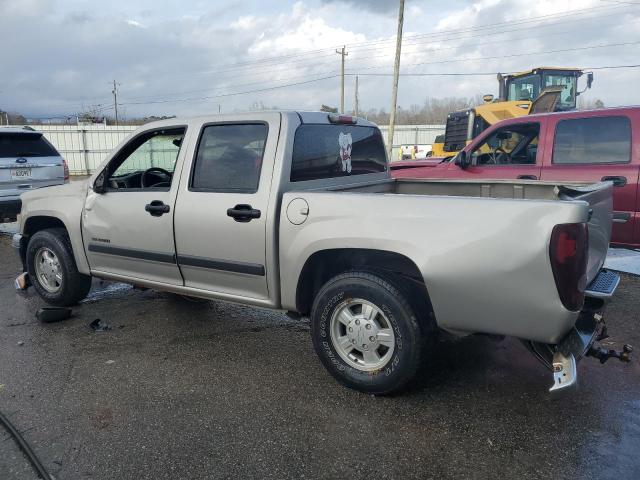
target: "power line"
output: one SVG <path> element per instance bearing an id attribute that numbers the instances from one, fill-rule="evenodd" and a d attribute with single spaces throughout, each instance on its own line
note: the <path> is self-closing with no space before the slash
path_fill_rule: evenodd
<path id="1" fill-rule="evenodd" d="M 544 28 L 557 26 L 564 23 L 574 23 L 580 21 L 588 21 L 601 18 L 606 15 L 593 16 L 582 18 L 574 18 L 578 16 L 590 15 L 596 13 L 615 12 L 605 16 L 618 15 L 625 5 L 640 5 L 636 2 L 618 2 L 610 1 L 621 5 L 611 6 L 603 6 L 579 9 L 534 17 L 513 22 L 499 22 L 490 24 L 478 25 L 473 27 L 460 29 L 450 29 L 422 34 L 404 36 L 403 45 L 411 45 L 415 46 L 469 39 L 478 36 L 500 35 L 514 31 L 532 28 Z M 327 52 L 330 47 L 326 49 L 320 49 L 273 57 L 227 65 L 234 69 L 247 68 L 264 63 L 274 62 L 289 58 L 305 57 L 317 52 Z M 354 50 L 356 54 L 365 51 L 378 51 L 387 44 L 396 41 L 392 38 L 389 39 L 348 44 L 349 48 Z M 495 32 L 477 32 L 482 30 L 511 27 L 536 22 L 545 22 L 566 17 L 572 17 L 569 21 L 558 21 L 545 25 L 523 26 L 517 29 L 512 29 Z M 475 60 L 470 58 L 468 59 L 447 60 L 438 62 L 426 62 L 410 65 L 410 66 Z M 438 38 L 446 35 L 461 34 L 467 32 L 476 32 L 475 35 L 469 35 L 465 37 L 451 38 Z M 317 64 L 317 58 L 303 58 L 299 60 L 281 63 L 316 62 L 317 67 L 323 64 Z M 370 66 L 363 69 L 387 68 L 382 66 Z M 380 58 L 376 56 L 362 57 L 356 60 L 364 60 L 368 58 Z M 214 71 L 198 73 L 225 73 L 218 69 Z M 451 48 L 430 49 L 430 51 L 436 51 L 460 47 L 449 47 Z M 481 57 L 476 59 L 504 58 L 500 57 Z M 336 55 L 332 52 L 320 57 Z M 482 44 L 496 43 L 500 41 L 484 42 Z M 365 48 L 373 45 L 380 45 L 374 48 Z M 306 74 L 296 78 L 307 78 Z M 252 82 L 257 85 L 263 82 Z M 355 67 L 357 63 L 350 62 Z M 603 48 L 601 47 L 587 47 L 591 48 Z M 265 73 L 268 70 L 260 70 Z M 405 53 L 409 53 L 406 48 Z M 423 76 L 433 76 L 429 74 Z M 202 91 L 212 91 L 207 89 Z M 116 105 L 120 102 L 115 101 Z"/>
<path id="2" fill-rule="evenodd" d="M 617 4 L 624 5 L 640 5 L 640 2 L 623 1 L 619 0 L 599 0 L 602 2 Z"/>
<path id="3" fill-rule="evenodd" d="M 235 87 L 246 87 L 256 85 L 263 85 L 267 80 L 260 80 L 260 81 L 238 84 L 234 83 L 220 87 L 209 88 L 167 93 L 132 97 L 128 97 L 125 101 L 133 101 L 140 100 L 162 96 L 188 95 L 197 93 L 214 92 L 226 89 L 230 86 Z M 285 77 L 274 79 L 280 81 L 287 81 L 303 79 L 308 79 L 312 74 L 306 73 L 308 74 Z M 323 72 L 322 75 L 333 75 L 337 76 L 341 72 L 338 70 L 335 71 Z"/>
<path id="4" fill-rule="evenodd" d="M 488 24 L 483 24 L 472 27 L 461 29 L 453 29 L 443 30 L 439 32 L 431 32 L 423 34 L 408 35 L 403 37 L 403 43 L 420 38 L 425 38 L 441 36 L 453 33 L 475 32 L 481 30 L 498 27 L 502 25 L 512 26 L 535 22 L 541 20 L 556 18 L 572 17 L 588 13 L 615 10 L 622 8 L 622 6 L 604 6 L 572 10 L 539 16 L 521 20 L 500 22 Z M 318 53 L 326 52 L 335 48 L 341 48 L 340 44 L 325 48 L 306 51 L 293 54 L 270 57 L 254 61 L 241 62 L 233 64 L 219 65 L 223 68 L 268 62 L 281 62 L 283 59 Z M 385 43 L 395 44 L 395 37 L 391 39 L 345 44 L 351 50 L 356 50 L 363 46 L 367 46 Z"/>
<path id="5" fill-rule="evenodd" d="M 238 92 L 226 93 L 218 95 L 205 96 L 181 99 L 154 100 L 145 102 L 118 102 L 119 106 L 171 103 L 176 103 L 203 100 L 261 92 L 279 89 L 311 83 L 339 77 L 339 73 L 333 74 L 300 82 L 297 82 Z M 454 76 L 458 77 L 473 76 L 495 76 L 499 72 L 439 72 L 435 73 L 423 72 L 400 72 L 398 76 L 407 77 L 423 77 Z M 599 70 L 640 68 L 640 64 L 627 64 L 624 65 L 590 66 L 582 68 L 584 70 Z M 393 75 L 392 73 L 352 72 L 345 72 L 345 76 L 359 76 L 382 77 L 388 77 Z M 39 117 L 27 115 L 29 118 L 38 119 L 50 119 L 74 117 L 77 113 L 64 113 Z M 109 111 L 115 108 L 111 105 L 100 106 L 94 110 L 97 113 Z M 245 84 L 240 86 L 245 86 L 251 84 Z"/>
<path id="6" fill-rule="evenodd" d="M 531 56 L 544 54 L 561 53 L 594 49 L 615 47 L 622 46 L 628 46 L 640 44 L 640 40 L 633 42 L 626 42 L 578 47 L 563 49 L 552 50 L 532 52 L 525 52 L 503 55 L 479 57 L 471 57 L 459 59 L 455 59 L 429 62 L 424 62 L 409 64 L 406 66 L 412 66 L 429 65 L 451 63 L 465 62 L 483 60 L 510 58 L 526 56 Z M 374 66 L 363 68 L 364 69 L 388 68 L 388 66 L 383 65 L 381 66 Z"/>
<path id="7" fill-rule="evenodd" d="M 197 93 L 212 92 L 227 88 L 225 87 L 217 87 L 213 88 L 209 88 L 185 91 L 163 94 L 167 96 L 178 95 L 187 95 Z M 305 74 L 304 75 L 288 76 L 283 78 L 279 78 L 276 80 L 285 81 L 309 78 L 310 74 Z M 233 84 L 232 87 L 243 87 L 255 85 L 260 85 L 266 83 L 262 79 L 261 81 L 239 84 Z M 146 99 L 159 96 L 156 94 L 154 95 L 150 95 L 131 97 L 126 100 L 131 101 Z M 477 74 L 454 73 L 452 74 L 443 74 L 446 76 L 456 76 L 475 75 Z M 536 36 L 532 37 L 519 37 L 511 40 L 525 40 L 539 38 Z M 490 42 L 485 42 L 473 44 L 477 46 L 495 43 L 500 41 L 494 41 Z M 331 75 L 341 73 L 339 70 L 323 73 L 326 75 Z M 367 76 L 378 75 L 392 75 L 390 74 L 380 74 L 372 73 L 370 74 L 362 74 Z M 482 73 L 476 75 L 496 75 L 492 72 L 490 73 Z M 361 58 L 360 60 L 368 58 L 379 58 L 379 56 Z M 450 47 L 453 48 L 460 48 L 460 46 Z M 438 74 L 425 74 L 428 75 L 440 75 Z M 445 49 L 433 49 L 438 51 Z M 350 73 L 346 75 L 357 75 Z M 562 34 L 566 32 L 558 32 Z"/>
<path id="8" fill-rule="evenodd" d="M 624 65 L 610 66 L 590 67 L 586 67 L 585 70 L 596 70 L 613 69 L 617 69 L 636 68 L 640 68 L 640 64 L 633 64 L 629 65 Z"/>
<path id="9" fill-rule="evenodd" d="M 450 72 L 428 73 L 400 73 L 400 76 L 410 77 L 413 76 L 417 77 L 432 76 L 496 76 L 498 72 Z M 640 64 L 632 64 L 630 65 L 600 66 L 594 67 L 585 67 L 581 69 L 585 71 L 594 70 L 640 68 Z M 363 73 L 358 72 L 354 73 L 345 73 L 346 76 L 392 76 L 392 73 Z M 499 72 L 501 73 L 515 73 L 513 72 Z"/>
<path id="10" fill-rule="evenodd" d="M 142 102 L 128 102 L 120 103 L 120 105 L 136 105 L 151 104 L 172 103 L 196 101 L 240 95 L 267 91 L 300 85 L 307 84 L 338 77 L 340 75 L 331 75 L 323 77 L 300 82 L 280 85 L 246 91 L 215 95 L 182 99 L 162 100 Z"/>
<path id="11" fill-rule="evenodd" d="M 311 83 L 339 77 L 339 74 L 334 74 L 305 81 L 285 84 L 238 92 L 207 96 L 189 98 L 160 100 L 141 102 L 123 102 L 118 105 L 139 105 L 165 103 L 176 103 L 203 100 L 248 94 L 274 90 Z M 401 71 L 400 76 L 414 76 L 418 77 L 425 76 L 495 76 L 499 72 L 453 72 L 431 73 L 402 73 Z M 626 65 L 587 67 L 583 70 L 600 70 L 611 69 L 634 68 L 640 68 L 640 65 Z M 391 76 L 394 74 L 386 73 L 375 73 L 345 72 L 345 76 Z"/>
<path id="12" fill-rule="evenodd" d="M 154 104 L 177 103 L 197 101 L 263 92 L 268 91 L 313 83 L 338 77 L 337 73 L 309 80 L 236 92 L 188 98 L 155 100 L 136 102 L 124 102 L 119 105 L 143 105 Z M 400 73 L 399 76 L 481 76 L 496 75 L 496 72 L 446 72 L 442 73 Z M 602 48 L 606 46 L 632 45 L 640 43 L 640 42 L 628 42 L 619 44 L 600 45 L 543 52 L 535 52 L 516 54 L 512 56 L 520 56 L 571 51 L 593 48 Z M 589 70 L 598 70 L 618 68 L 636 68 L 636 65 L 620 65 L 616 66 L 588 67 Z M 372 73 L 370 74 L 358 72 L 345 72 L 345 76 L 361 75 L 366 76 L 390 76 L 390 74 L 380 73 Z M 478 60 L 478 58 L 464 59 L 457 61 L 471 61 Z M 420 64 L 414 64 L 408 66 L 415 66 Z M 486 57 L 480 59 L 486 59 Z"/>
<path id="13" fill-rule="evenodd" d="M 512 26 L 520 23 L 531 22 L 541 19 L 547 19 L 570 16 L 589 14 L 594 11 L 609 11 L 618 9 L 621 7 L 601 7 L 577 10 L 556 14 L 552 14 L 539 17 L 535 17 L 517 22 L 511 22 L 499 24 L 491 24 L 468 29 L 449 30 L 435 33 L 409 36 L 404 38 L 412 38 L 423 37 L 426 35 L 441 35 L 447 32 L 455 32 L 474 31 L 480 28 L 484 28 L 493 27 L 499 25 Z M 473 38 L 478 36 L 501 35 L 511 32 L 534 28 L 545 28 L 554 27 L 566 23 L 573 23 L 600 19 L 604 16 L 600 15 L 599 17 L 578 18 L 563 22 L 557 22 L 547 25 L 537 25 L 505 30 L 491 33 L 485 32 L 463 37 L 440 39 L 435 42 L 431 42 L 417 41 L 412 44 L 403 39 L 403 45 L 428 45 L 432 43 L 440 43 Z M 264 59 L 253 62 L 245 62 L 244 67 L 241 62 L 234 67 L 226 69 L 220 69 L 189 73 L 186 75 L 213 74 L 217 77 L 224 77 L 232 74 L 234 80 L 237 74 L 233 71 L 244 68 L 248 68 L 263 62 L 269 61 L 269 59 Z M 304 62 L 313 62 L 313 65 L 305 65 L 306 68 L 311 67 L 322 67 L 329 64 L 318 63 L 317 58 L 304 58 L 287 62 L 281 62 L 289 64 Z M 292 69 L 287 66 L 281 65 L 270 69 L 261 69 L 260 73 L 274 73 L 288 71 Z M 355 62 L 350 62 L 352 66 L 358 66 L 358 61 L 374 58 L 380 58 L 380 55 L 376 55 L 357 58 L 354 58 Z M 455 46 L 451 47 L 445 47 L 428 49 L 430 52 L 461 48 L 461 46 Z M 275 57 L 271 57 L 274 59 L 306 55 L 310 52 L 300 52 L 300 53 L 287 56 Z M 473 46 L 485 45 L 493 43 L 501 43 L 500 39 L 488 42 L 476 43 Z M 516 40 L 535 39 L 539 36 L 529 36 L 516 39 L 508 39 L 511 41 Z M 550 35 L 563 35 L 571 33 L 569 32 L 559 32 L 545 35 L 546 38 Z M 362 49 L 358 53 L 363 51 L 380 50 L 381 46 L 376 48 Z M 216 89 L 200 89 L 191 91 L 194 93 L 198 91 L 210 91 Z M 320 58 L 336 55 L 332 52 L 325 55 L 320 56 Z M 405 54 L 416 53 L 420 53 L 405 49 Z M 393 41 L 391 38 L 390 40 L 378 41 L 378 43 Z M 363 42 L 362 45 L 376 43 L 374 42 Z M 618 12 L 606 16 L 618 15 Z M 326 50 L 316 50 L 315 51 L 323 52 Z M 135 98 L 145 98 L 144 97 L 133 97 Z M 184 76 L 183 73 L 178 76 Z M 391 53 L 385 55 L 393 55 Z"/>
<path id="14" fill-rule="evenodd" d="M 226 87 L 219 87 L 215 88 L 210 88 L 170 93 L 161 95 L 165 96 L 178 95 L 187 95 L 195 93 L 218 91 Z M 284 80 L 284 81 L 308 78 L 310 74 L 305 74 L 289 77 L 280 78 L 277 80 Z M 264 80 L 263 81 L 253 82 L 238 85 L 234 84 L 235 87 L 258 85 L 263 84 Z M 537 36 L 530 36 L 528 37 L 519 37 L 511 39 L 513 41 L 526 40 L 538 38 Z M 133 97 L 127 100 L 136 100 L 159 96 L 157 95 L 147 95 L 143 96 Z M 478 46 L 502 42 L 500 41 L 491 41 L 489 42 L 482 42 L 474 44 L 474 45 Z M 375 66 L 364 67 L 364 69 L 372 69 L 386 67 L 383 65 Z M 332 75 L 340 72 L 336 71 L 332 71 L 330 72 L 323 72 L 322 75 Z M 463 76 L 468 74 L 462 73 L 458 73 L 454 74 L 448 74 L 445 76 Z M 369 58 L 379 58 L 379 56 L 374 56 L 372 57 L 366 57 L 359 59 L 362 60 Z M 433 49 L 429 51 L 438 51 L 450 48 L 444 48 L 442 49 Z M 496 73 L 487 73 L 487 75 L 493 75 Z M 450 47 L 453 48 L 460 48 L 460 46 Z M 565 32 L 557 32 L 560 34 L 565 34 Z M 356 62 L 355 66 L 359 67 L 358 63 Z M 431 64 L 439 62 L 427 62 Z M 426 76 L 431 76 L 436 74 L 429 74 Z M 450 62 L 455 60 L 449 60 L 445 62 Z M 347 75 L 353 75 L 351 72 Z M 535 54 L 536 52 L 530 53 Z"/>
<path id="15" fill-rule="evenodd" d="M 542 26 L 538 25 L 507 30 L 503 32 L 488 33 L 484 32 L 466 37 L 435 39 L 429 43 L 435 43 L 475 37 L 479 36 L 496 35 L 529 28 L 535 28 L 550 27 L 561 24 L 588 20 L 603 17 L 573 18 L 577 15 L 582 15 L 596 12 L 617 10 L 611 15 L 618 15 L 621 6 L 602 6 L 545 15 L 517 21 L 479 25 L 471 28 L 445 30 L 437 32 L 404 36 L 403 45 L 416 45 L 424 42 L 412 42 L 419 39 L 441 36 L 454 33 L 477 32 L 488 28 L 509 27 L 556 18 L 573 17 L 569 22 L 556 22 L 550 25 Z M 284 59 L 302 57 L 318 53 L 327 53 L 319 58 L 330 57 L 335 54 L 328 51 L 334 47 L 329 47 L 325 49 L 310 50 L 293 54 L 270 57 L 251 61 L 239 62 L 232 64 L 224 64 L 217 66 L 215 70 L 209 70 L 198 72 L 193 72 L 189 74 L 217 74 L 234 71 L 240 69 L 251 68 L 268 63 L 275 62 L 279 64 L 286 63 L 311 62 L 317 62 L 318 55 L 308 58 L 283 62 Z M 382 40 L 347 44 L 350 50 L 363 51 L 362 46 L 388 44 L 392 45 L 396 38 Z M 376 48 L 363 50 L 379 50 L 380 46 Z"/>
<path id="16" fill-rule="evenodd" d="M 181 99 L 145 102 L 120 102 L 118 105 L 122 106 L 127 105 L 137 105 L 152 104 L 204 100 L 212 98 L 218 98 L 266 91 L 284 88 L 297 85 L 313 83 L 327 79 L 338 78 L 338 74 L 327 76 L 306 81 L 274 86 L 265 88 L 219 95 L 200 97 L 188 99 Z M 498 72 L 449 72 L 429 73 L 425 72 L 421 73 L 404 73 L 400 72 L 398 76 L 412 77 L 447 76 L 495 76 Z M 640 64 L 630 64 L 628 65 L 619 65 L 595 66 L 585 67 L 584 70 L 596 70 L 619 69 L 640 68 Z M 74 117 L 77 113 L 66 113 L 39 117 L 30 115 L 25 115 L 29 118 L 36 119 L 52 119 Z M 357 72 L 349 73 L 345 72 L 345 76 L 392 76 L 392 73 L 365 73 Z M 95 111 L 105 111 L 112 110 L 114 106 L 102 106 Z"/>

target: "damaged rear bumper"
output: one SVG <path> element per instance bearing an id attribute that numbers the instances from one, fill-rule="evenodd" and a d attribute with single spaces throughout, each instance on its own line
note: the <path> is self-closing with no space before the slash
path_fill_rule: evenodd
<path id="1" fill-rule="evenodd" d="M 595 346 L 596 342 L 608 337 L 603 313 L 606 302 L 613 296 L 620 281 L 619 274 L 603 269 L 585 290 L 586 301 L 585 305 L 572 329 L 556 344 L 547 344 L 530 341 L 524 342 L 530 351 L 548 368 L 553 372 L 553 384 L 549 390 L 553 392 L 570 388 L 577 384 L 577 363 L 583 356 L 593 356 L 599 358 L 602 364 L 609 358 L 616 357 L 623 361 L 629 361 L 631 347 L 626 345 L 621 353 Z"/>

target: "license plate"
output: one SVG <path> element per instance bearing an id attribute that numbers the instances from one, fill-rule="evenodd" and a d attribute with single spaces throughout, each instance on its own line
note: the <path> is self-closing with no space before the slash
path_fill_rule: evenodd
<path id="1" fill-rule="evenodd" d="M 11 179 L 14 180 L 27 179 L 31 178 L 32 175 L 31 168 L 20 168 L 16 169 L 11 169 Z"/>

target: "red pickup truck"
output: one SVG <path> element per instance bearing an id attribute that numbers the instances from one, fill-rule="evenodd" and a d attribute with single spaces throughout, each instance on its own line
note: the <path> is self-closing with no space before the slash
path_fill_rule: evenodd
<path id="1" fill-rule="evenodd" d="M 458 156 L 452 158 L 397 162 L 391 164 L 392 176 L 398 178 L 495 179 L 524 179 L 548 181 L 611 181 L 614 185 L 614 213 L 611 245 L 635 248 L 640 248 L 640 196 L 638 190 L 640 167 L 640 107 L 622 107 L 585 111 L 560 112 L 532 115 L 500 121 L 485 131 L 465 147 Z"/>

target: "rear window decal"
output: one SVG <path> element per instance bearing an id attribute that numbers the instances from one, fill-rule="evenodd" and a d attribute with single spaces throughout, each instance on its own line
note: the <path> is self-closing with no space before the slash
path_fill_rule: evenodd
<path id="1" fill-rule="evenodd" d="M 351 133 L 346 133 L 340 132 L 339 134 L 338 143 L 340 147 L 340 153 L 339 153 L 342 169 L 342 171 L 350 174 L 352 169 L 351 164 L 352 142 L 352 138 Z"/>

